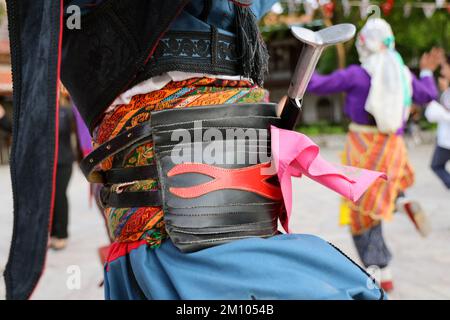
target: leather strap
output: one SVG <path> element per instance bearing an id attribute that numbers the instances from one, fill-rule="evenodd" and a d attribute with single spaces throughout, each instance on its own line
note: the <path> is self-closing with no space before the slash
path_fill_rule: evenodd
<path id="1" fill-rule="evenodd" d="M 144 138 L 149 137 L 152 133 L 151 122 L 147 121 L 124 132 L 118 135 L 114 138 L 99 146 L 81 161 L 80 166 L 83 173 L 89 182 L 98 183 L 102 183 L 102 175 L 97 173 L 93 172 L 96 166 L 109 157 L 123 150 Z"/>
<path id="2" fill-rule="evenodd" d="M 161 206 L 160 194 L 159 190 L 140 192 L 126 192 L 118 193 L 113 191 L 109 188 L 103 187 L 100 192 L 100 197 L 103 207 L 125 208 L 136 207 L 156 207 Z"/>
<path id="3" fill-rule="evenodd" d="M 159 183 L 161 190 L 166 229 L 174 245 L 183 252 L 190 252 L 239 239 L 254 237 L 269 237 L 277 232 L 278 217 L 283 207 L 281 191 L 274 171 L 270 170 L 270 134 L 269 129 L 271 125 L 279 126 L 280 120 L 276 114 L 276 105 L 272 104 L 257 103 L 251 104 L 221 105 L 159 111 L 152 113 L 153 137 L 155 157 L 160 175 Z M 181 129 L 186 130 L 191 137 L 182 141 L 184 147 L 183 154 L 188 157 L 180 163 L 173 158 L 172 152 L 178 145 L 173 139 L 173 132 Z M 210 128 L 214 128 L 217 135 L 213 140 L 206 140 L 202 133 Z M 207 147 L 209 151 L 214 149 L 214 159 L 211 163 L 203 158 Z"/>
<path id="4" fill-rule="evenodd" d="M 105 171 L 93 171 L 89 177 L 95 179 L 97 183 L 110 184 L 116 184 L 125 183 L 133 181 L 145 180 L 152 179 L 158 179 L 158 174 L 156 165 L 148 165 L 144 166 L 122 168 L 115 168 Z"/>

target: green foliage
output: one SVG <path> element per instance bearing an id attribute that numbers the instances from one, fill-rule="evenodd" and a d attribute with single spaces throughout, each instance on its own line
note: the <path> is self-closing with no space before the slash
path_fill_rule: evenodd
<path id="1" fill-rule="evenodd" d="M 315 123 L 309 124 L 303 124 L 297 127 L 295 130 L 309 136 L 328 135 L 339 135 L 347 133 L 348 124 L 347 122 L 339 123 L 331 123 L 324 121 L 320 121 Z M 435 123 L 431 123 L 426 120 L 427 119 L 421 118 L 418 123 L 421 129 L 425 131 L 430 131 L 436 130 L 437 126 Z"/>
<path id="2" fill-rule="evenodd" d="M 0 22 L 2 22 L 5 17 L 6 19 L 6 3 L 2 3 L 0 0 Z"/>
<path id="3" fill-rule="evenodd" d="M 404 16 L 403 7 L 405 3 L 416 3 L 419 1 L 396 0 L 395 6 L 390 15 L 386 16 L 382 14 L 382 18 L 386 19 L 391 25 L 395 35 L 396 41 L 396 47 L 404 59 L 406 64 L 413 68 L 417 68 L 421 54 L 435 46 L 443 47 L 449 53 L 450 29 L 449 14 L 445 9 L 436 10 L 434 14 L 431 18 L 426 18 L 421 8 L 413 8 L 409 17 Z M 359 8 L 353 8 L 350 17 L 344 17 L 342 10 L 342 5 L 337 5 L 335 16 L 332 23 L 342 23 L 347 22 L 355 24 L 359 31 L 366 22 L 360 18 Z M 350 49 L 347 45 L 347 64 L 358 63 L 358 56 L 354 45 Z M 424 2 L 436 2 L 434 1 L 421 1 Z M 370 3 L 377 3 L 374 0 Z M 378 0 L 378 5 L 382 2 Z"/>
<path id="4" fill-rule="evenodd" d="M 444 48 L 448 53 L 450 50 L 450 15 L 447 10 L 443 9 L 436 10 L 434 14 L 431 18 L 427 18 L 424 14 L 422 8 L 413 8 L 409 17 L 405 17 L 403 7 L 405 3 L 416 3 L 420 1 L 416 0 L 412 1 L 406 0 L 396 0 L 395 6 L 390 15 L 386 16 L 382 13 L 382 18 L 386 19 L 392 26 L 396 39 L 396 47 L 404 59 L 406 64 L 412 68 L 417 68 L 420 57 L 424 52 L 429 50 L 434 46 L 439 46 Z M 343 13 L 343 8 L 340 1 L 335 1 L 336 5 L 333 21 L 334 24 L 341 23 L 354 23 L 360 31 L 366 20 L 361 19 L 359 7 L 353 7 L 349 16 L 345 17 Z M 329 73 L 337 68 L 337 57 L 336 50 L 331 48 L 326 51 L 322 57 L 317 70 L 322 73 Z M 264 38 L 269 41 L 274 38 L 281 39 L 289 36 L 288 26 L 284 25 L 272 26 L 265 26 L 262 24 Z M 359 63 L 356 49 L 354 45 L 354 41 L 350 41 L 345 45 L 346 49 L 346 65 Z M 305 26 L 314 29 L 324 26 L 317 20 L 311 24 Z M 384 1 L 371 1 L 372 4 L 380 4 Z M 433 0 L 423 1 L 424 2 L 436 2 Z"/>
<path id="5" fill-rule="evenodd" d="M 305 125 L 298 126 L 296 129 L 297 131 L 307 135 L 310 136 L 314 136 L 328 134 L 345 134 L 347 125 L 345 124 L 341 124 L 331 123 L 323 121 L 319 122 L 317 122 L 313 124 Z"/>
<path id="6" fill-rule="evenodd" d="M 419 120 L 419 125 L 421 129 L 426 131 L 431 130 L 436 130 L 437 128 L 437 124 L 435 123 L 431 123 L 426 120 L 426 119 L 423 118 Z"/>

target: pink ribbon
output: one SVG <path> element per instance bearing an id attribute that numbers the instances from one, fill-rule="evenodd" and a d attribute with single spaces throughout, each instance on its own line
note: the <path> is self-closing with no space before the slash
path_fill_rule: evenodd
<path id="1" fill-rule="evenodd" d="M 286 215 L 281 217 L 281 223 L 286 232 L 289 232 L 289 220 L 292 208 L 292 190 L 291 177 L 300 177 L 304 175 L 338 193 L 344 197 L 354 202 L 358 200 L 372 183 L 379 178 L 388 179 L 384 173 L 375 171 L 329 163 L 319 155 L 320 148 L 313 141 L 303 134 L 293 131 L 280 129 L 271 125 L 271 139 L 272 155 L 282 191 L 286 211 Z"/>

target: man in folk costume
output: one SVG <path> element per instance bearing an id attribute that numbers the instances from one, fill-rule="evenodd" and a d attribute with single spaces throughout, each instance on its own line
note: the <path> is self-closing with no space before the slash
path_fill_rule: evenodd
<path id="1" fill-rule="evenodd" d="M 267 103 L 268 95 L 261 85 L 267 66 L 268 54 L 257 27 L 257 21 L 276 1 L 173 0 L 169 1 L 132 0 L 84 0 L 64 1 L 23 0 L 8 2 L 14 85 L 15 120 L 12 170 L 15 216 L 13 242 L 5 274 L 8 299 L 28 299 L 43 269 L 54 184 L 56 94 L 60 66 L 62 80 L 92 134 L 95 149 L 83 160 L 81 167 L 89 181 L 103 184 L 100 198 L 113 242 L 105 266 L 105 297 L 110 299 L 382 299 L 386 296 L 365 271 L 330 244 L 314 236 L 282 233 L 277 228 L 279 220 L 287 233 L 291 203 L 290 176 L 306 175 L 355 201 L 382 173 L 332 165 L 320 157 L 318 148 L 306 137 L 281 126 L 288 121 L 276 114 L 276 105 Z M 67 23 L 71 17 L 62 15 L 72 4 L 81 8 L 81 28 L 69 28 Z M 235 136 L 244 131 L 243 144 L 235 148 Z"/>
<path id="2" fill-rule="evenodd" d="M 437 123 L 437 138 L 435 151 L 434 151 L 431 163 L 431 168 L 446 188 L 450 190 L 450 172 L 446 169 L 446 165 L 450 160 L 450 85 L 450 54 L 442 60 L 440 73 L 439 84 L 442 94 L 440 98 L 440 103 L 434 101 L 429 104 L 425 112 L 425 116 L 427 120 L 433 123 Z"/>
<path id="3" fill-rule="evenodd" d="M 420 80 L 416 78 L 404 64 L 400 55 L 395 49 L 395 41 L 391 27 L 385 20 L 378 18 L 370 18 L 358 35 L 356 45 L 362 65 L 353 65 L 328 75 L 314 74 L 308 88 L 308 92 L 321 95 L 342 92 L 346 93 L 345 113 L 351 120 L 345 148 L 344 164 L 386 172 L 388 177 L 387 181 L 377 180 L 356 204 L 345 201 L 344 208 L 349 215 L 350 228 L 356 248 L 365 267 L 376 266 L 381 268 L 380 279 L 382 287 L 387 290 L 393 290 L 392 276 L 388 267 L 391 257 L 382 234 L 381 220 L 391 220 L 394 210 L 406 212 L 420 233 L 425 236 L 429 231 L 429 226 L 420 204 L 404 197 L 404 191 L 414 183 L 414 173 L 408 158 L 403 135 L 404 129 L 412 102 L 422 105 L 436 99 L 438 94 L 432 73 L 438 68 L 440 51 L 435 50 L 422 56 Z"/>

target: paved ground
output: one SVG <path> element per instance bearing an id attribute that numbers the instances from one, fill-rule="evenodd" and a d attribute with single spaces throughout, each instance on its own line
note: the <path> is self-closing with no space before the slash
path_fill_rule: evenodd
<path id="1" fill-rule="evenodd" d="M 420 198 L 429 212 L 433 227 L 433 232 L 428 239 L 422 239 L 415 231 L 412 224 L 405 216 L 397 215 L 394 220 L 386 225 L 385 233 L 394 256 L 392 265 L 396 289 L 389 297 L 396 299 L 450 299 L 450 193 L 444 189 L 429 169 L 428 165 L 432 149 L 431 145 L 416 147 L 410 150 L 412 160 L 417 172 L 417 183 L 408 195 Z M 34 299 L 103 299 L 102 289 L 97 286 L 102 279 L 102 269 L 97 254 L 97 248 L 107 242 L 102 220 L 97 211 L 89 207 L 87 194 L 89 189 L 80 172 L 76 170 L 69 187 L 69 192 L 71 207 L 70 242 L 68 248 L 61 252 L 50 251 L 47 258 L 46 270 L 40 283 L 33 296 Z M 294 190 L 295 194 L 293 228 L 295 232 L 316 234 L 335 244 L 357 261 L 357 256 L 349 235 L 346 229 L 338 226 L 337 220 L 338 196 L 319 185 L 307 179 L 294 181 Z M 0 252 L 0 270 L 6 262 L 12 225 L 12 206 L 8 167 L 0 167 Z M 78 266 L 81 273 L 81 288 L 69 290 L 67 286 L 69 266 Z M 322 149 L 322 154 L 331 161 L 339 161 L 339 149 L 335 147 Z M 0 297 L 4 295 L 3 281 L 0 281 Z"/>

